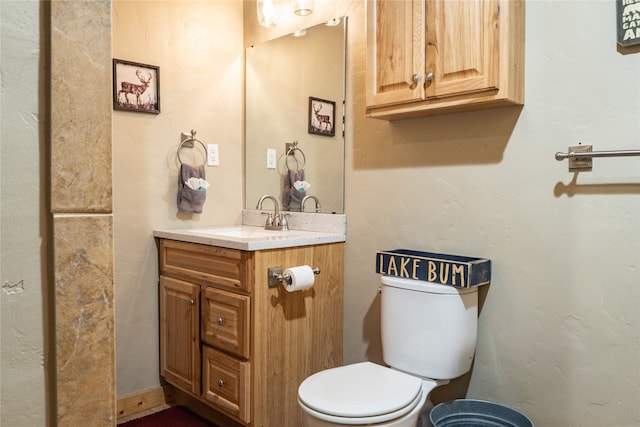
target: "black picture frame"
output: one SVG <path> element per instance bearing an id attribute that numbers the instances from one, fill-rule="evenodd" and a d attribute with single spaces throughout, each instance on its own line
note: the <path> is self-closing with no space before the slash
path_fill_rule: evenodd
<path id="1" fill-rule="evenodd" d="M 335 136 L 335 102 L 314 97 L 309 97 L 308 133 L 332 137 Z"/>
<path id="2" fill-rule="evenodd" d="M 160 114 L 160 98 L 159 67 L 152 65 L 117 59 L 113 58 L 113 109 L 156 114 Z"/>

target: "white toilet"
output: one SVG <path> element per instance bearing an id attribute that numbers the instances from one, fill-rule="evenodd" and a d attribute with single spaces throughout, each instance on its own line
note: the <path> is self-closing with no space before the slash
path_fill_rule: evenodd
<path id="1" fill-rule="evenodd" d="M 429 406 L 428 397 L 432 390 L 467 372 L 471 366 L 475 350 L 477 331 L 477 287 L 459 288 L 426 282 L 382 275 L 381 298 L 381 323 L 383 358 L 390 368 L 368 362 L 354 364 L 321 371 L 304 380 L 298 390 L 298 401 L 303 413 L 303 427 L 318 427 L 370 425 L 378 427 L 416 427 L 421 413 Z"/>

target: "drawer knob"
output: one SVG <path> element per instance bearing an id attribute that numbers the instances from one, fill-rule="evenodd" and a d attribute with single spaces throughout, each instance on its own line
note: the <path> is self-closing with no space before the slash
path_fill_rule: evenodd
<path id="1" fill-rule="evenodd" d="M 217 323 L 218 325 L 222 325 L 224 323 L 224 319 L 221 317 L 217 317 Z"/>
<path id="2" fill-rule="evenodd" d="M 223 387 L 225 383 L 223 379 L 219 379 L 217 383 L 219 387 Z"/>

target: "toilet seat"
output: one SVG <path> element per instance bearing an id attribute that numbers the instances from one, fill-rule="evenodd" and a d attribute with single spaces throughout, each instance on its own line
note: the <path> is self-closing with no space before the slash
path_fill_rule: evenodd
<path id="1" fill-rule="evenodd" d="M 409 405 L 401 410 L 396 412 L 375 416 L 358 418 L 342 417 L 325 414 L 314 410 L 308 407 L 298 399 L 298 402 L 302 410 L 314 418 L 331 423 L 334 425 L 378 425 L 379 423 L 392 422 L 410 413 L 422 400 L 422 396 L 418 395 L 414 401 Z"/>
<path id="2" fill-rule="evenodd" d="M 318 372 L 304 380 L 298 391 L 298 398 L 303 408 L 317 418 L 340 424 L 361 425 L 379 423 L 399 418 L 413 410 L 422 399 L 422 379 L 369 362 L 363 362 Z"/>

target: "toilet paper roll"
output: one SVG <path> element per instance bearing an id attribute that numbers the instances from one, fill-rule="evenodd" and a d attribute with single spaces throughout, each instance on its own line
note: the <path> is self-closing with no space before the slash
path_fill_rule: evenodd
<path id="1" fill-rule="evenodd" d="M 312 287 L 314 283 L 314 273 L 311 267 L 307 265 L 303 265 L 289 268 L 285 270 L 284 274 L 289 275 L 290 279 L 289 283 L 285 284 L 285 289 L 290 292 L 308 289 Z"/>

